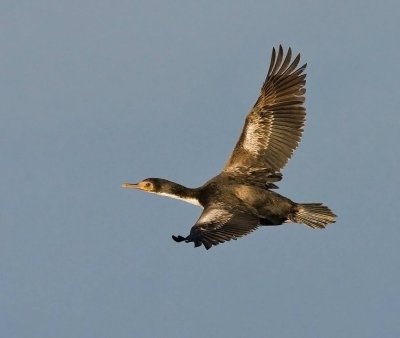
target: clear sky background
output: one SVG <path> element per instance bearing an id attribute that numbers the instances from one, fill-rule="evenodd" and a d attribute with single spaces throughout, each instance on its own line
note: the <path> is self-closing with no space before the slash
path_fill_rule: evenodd
<path id="1" fill-rule="evenodd" d="M 7 1 L 0 2 L 0 157 L 0 336 L 11 338 L 227 337 L 400 337 L 400 291 L 399 157 L 400 129 L 400 5 L 398 1 L 99 1 Z M 173 242 L 171 234 L 187 234 L 199 215 L 199 208 L 173 200 L 119 188 L 122 182 L 161 176 L 189 186 L 198 186 L 219 172 L 238 138 L 247 112 L 255 101 L 269 65 L 271 48 L 280 44 L 293 47 L 307 64 L 307 122 L 302 143 L 285 169 L 279 192 L 299 202 L 325 202 L 339 215 L 338 222 L 322 232 L 293 224 L 258 230 L 245 238 L 207 250 Z"/>

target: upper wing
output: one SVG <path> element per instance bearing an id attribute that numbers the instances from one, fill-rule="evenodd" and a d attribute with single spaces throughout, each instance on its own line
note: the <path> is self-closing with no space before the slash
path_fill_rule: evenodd
<path id="1" fill-rule="evenodd" d="M 300 141 L 302 135 L 306 112 L 304 105 L 306 76 L 303 72 L 307 64 L 297 68 L 300 60 L 300 54 L 291 62 L 292 53 L 290 47 L 285 57 L 281 45 L 276 56 L 275 47 L 272 52 L 271 62 L 266 79 L 261 89 L 261 93 L 255 105 L 247 116 L 243 130 L 234 150 L 229 159 L 224 169 L 225 172 L 237 171 L 239 167 L 266 168 L 279 172 L 285 165 Z"/>
<path id="2" fill-rule="evenodd" d="M 188 242 L 194 242 L 195 247 L 201 246 L 203 244 L 208 251 L 211 247 L 232 239 L 236 240 L 238 238 L 248 234 L 257 228 L 259 224 L 258 218 L 239 206 L 235 206 L 235 210 L 232 209 L 222 204 L 206 207 L 197 222 L 191 229 L 190 233 L 187 237 L 177 236 L 172 236 L 175 241 L 179 242 L 183 241 Z"/>

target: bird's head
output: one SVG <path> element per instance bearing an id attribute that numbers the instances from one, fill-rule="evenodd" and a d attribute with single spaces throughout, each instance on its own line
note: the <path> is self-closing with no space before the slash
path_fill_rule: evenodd
<path id="1" fill-rule="evenodd" d="M 197 189 L 188 188 L 174 182 L 159 178 L 148 178 L 136 183 L 123 183 L 122 188 L 132 189 L 136 189 L 144 191 L 150 193 L 182 200 L 189 203 L 200 206 L 201 205 L 198 199 L 197 193 Z"/>
<path id="2" fill-rule="evenodd" d="M 124 183 L 122 184 L 122 188 L 131 189 L 136 189 L 151 193 L 155 193 L 159 192 L 162 188 L 163 184 L 162 179 L 154 178 L 147 178 L 137 183 Z"/>

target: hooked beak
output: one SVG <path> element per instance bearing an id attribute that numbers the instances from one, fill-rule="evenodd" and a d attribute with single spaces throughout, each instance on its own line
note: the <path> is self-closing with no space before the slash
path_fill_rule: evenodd
<path id="1" fill-rule="evenodd" d="M 123 188 L 130 189 L 139 189 L 139 185 L 136 183 L 124 183 L 120 186 Z"/>

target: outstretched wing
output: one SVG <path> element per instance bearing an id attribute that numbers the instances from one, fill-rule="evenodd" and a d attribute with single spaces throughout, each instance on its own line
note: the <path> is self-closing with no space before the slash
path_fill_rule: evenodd
<path id="1" fill-rule="evenodd" d="M 231 210 L 226 206 L 221 204 L 206 207 L 197 222 L 191 229 L 190 233 L 187 237 L 179 236 L 172 236 L 175 241 L 179 242 L 183 241 L 188 242 L 194 242 L 196 248 L 197 247 L 203 245 L 207 250 L 214 246 L 243 236 L 255 230 L 259 224 L 259 219 L 244 208 L 242 210 L 239 206 L 235 206 L 235 210 Z"/>
<path id="2" fill-rule="evenodd" d="M 291 62 L 292 53 L 290 47 L 285 57 L 283 50 L 280 45 L 277 56 L 274 48 L 272 52 L 271 62 L 266 79 L 261 89 L 261 93 L 255 105 L 247 116 L 243 130 L 234 150 L 229 159 L 223 171 L 228 172 L 235 172 L 240 168 L 268 168 L 273 172 L 281 170 L 285 165 L 298 145 L 302 135 L 306 112 L 304 105 L 305 95 L 306 74 L 302 74 L 307 65 L 305 64 L 299 68 L 300 54 Z"/>

